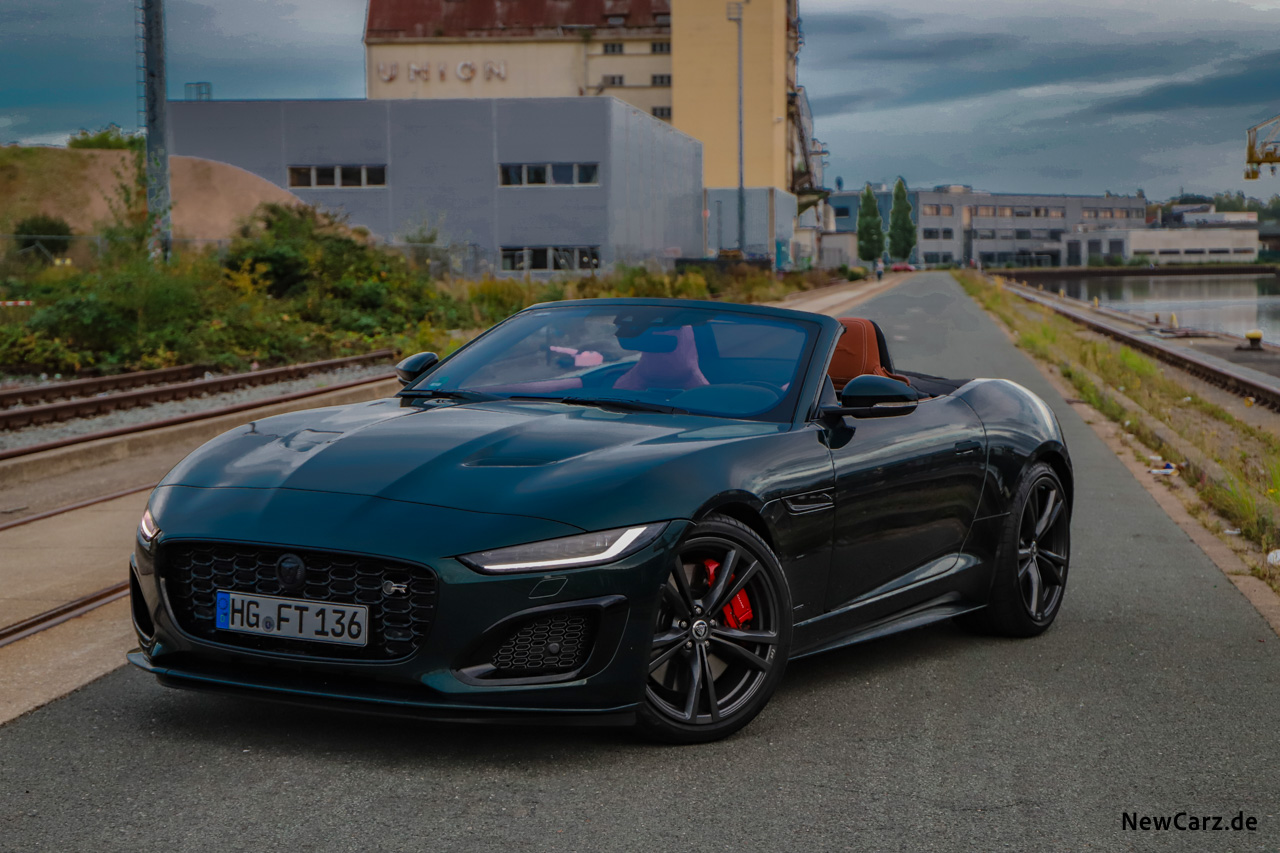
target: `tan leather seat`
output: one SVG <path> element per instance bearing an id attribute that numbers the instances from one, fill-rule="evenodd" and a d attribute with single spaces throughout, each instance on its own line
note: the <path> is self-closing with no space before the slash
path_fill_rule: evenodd
<path id="1" fill-rule="evenodd" d="M 862 318 L 839 318 L 846 330 L 839 340 L 827 371 L 838 393 L 852 378 L 868 374 L 888 377 L 910 384 L 907 377 L 890 372 L 882 363 L 880 352 L 880 337 L 877 333 L 877 327 L 873 321 Z"/>

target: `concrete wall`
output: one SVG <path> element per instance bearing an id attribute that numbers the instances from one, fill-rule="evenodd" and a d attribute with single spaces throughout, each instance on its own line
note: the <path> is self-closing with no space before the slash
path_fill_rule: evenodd
<path id="1" fill-rule="evenodd" d="M 779 265 L 786 266 L 793 251 L 794 230 L 797 214 L 797 198 L 786 192 L 766 187 L 746 187 L 745 192 L 745 251 L 750 255 L 774 257 L 781 242 L 785 257 L 779 260 Z M 736 188 L 717 188 L 707 189 L 707 246 L 709 255 L 714 255 L 721 249 L 735 249 L 738 244 L 738 192 Z M 772 210 L 772 229 L 770 234 L 770 215 Z"/>
<path id="2" fill-rule="evenodd" d="M 1084 264 L 1092 258 L 1122 255 L 1126 261 L 1136 258 L 1158 265 L 1204 263 L 1247 263 L 1258 259 L 1259 238 L 1257 229 L 1217 228 L 1183 228 L 1177 229 L 1104 230 L 1065 235 L 1063 242 L 1063 257 L 1074 256 L 1078 252 Z"/>
<path id="3" fill-rule="evenodd" d="M 231 163 L 286 188 L 290 165 L 386 165 L 386 187 L 291 187 L 292 193 L 305 202 L 348 214 L 352 224 L 362 225 L 383 238 L 396 238 L 423 224 L 440 227 L 446 240 L 475 244 L 495 257 L 503 246 L 599 246 L 603 263 L 611 263 L 619 246 L 631 260 L 679 253 L 697 256 L 701 247 L 701 145 L 667 124 L 612 98 L 572 98 L 512 99 L 170 102 L 173 152 Z M 594 186 L 500 186 L 499 165 L 505 163 L 598 163 L 601 183 Z"/>

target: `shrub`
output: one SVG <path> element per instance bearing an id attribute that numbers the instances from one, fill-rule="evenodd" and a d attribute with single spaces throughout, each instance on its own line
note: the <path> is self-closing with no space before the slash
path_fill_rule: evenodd
<path id="1" fill-rule="evenodd" d="M 70 225 L 60 217 L 39 214 L 19 221 L 14 227 L 14 233 L 19 251 L 32 252 L 44 258 L 54 255 L 64 254 L 67 250 L 72 232 Z"/>
<path id="2" fill-rule="evenodd" d="M 145 149 L 145 135 L 141 133 L 131 134 L 125 134 L 116 124 L 110 124 L 93 133 L 84 128 L 68 139 L 67 147 L 73 149 L 96 149 L 141 151 Z"/>

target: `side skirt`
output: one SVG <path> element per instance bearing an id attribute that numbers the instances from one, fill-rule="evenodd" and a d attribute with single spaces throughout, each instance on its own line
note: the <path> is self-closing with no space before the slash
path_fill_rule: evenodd
<path id="1" fill-rule="evenodd" d="M 820 639 L 816 645 L 810 646 L 802 641 L 798 644 L 804 649 L 789 656 L 793 660 L 834 649 L 879 638 L 888 635 L 942 621 L 970 612 L 982 609 L 986 604 L 975 604 L 970 601 L 960 600 L 956 593 L 949 593 L 938 598 L 832 638 Z"/>

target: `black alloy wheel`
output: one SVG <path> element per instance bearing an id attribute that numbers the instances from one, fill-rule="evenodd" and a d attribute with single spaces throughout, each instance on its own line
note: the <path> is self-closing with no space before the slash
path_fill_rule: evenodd
<path id="1" fill-rule="evenodd" d="M 693 529 L 679 548 L 660 596 L 643 703 L 638 716 L 639 729 L 653 738 L 674 743 L 699 743 L 723 738 L 744 726 L 767 704 L 785 670 L 792 635 L 791 600 L 778 561 L 766 543 L 747 526 L 731 518 L 713 515 Z"/>
<path id="2" fill-rule="evenodd" d="M 1037 462 L 1026 471 L 1016 491 L 1013 506 L 1000 542 L 990 603 L 971 620 L 981 626 L 1008 636 L 1028 637 L 1040 634 L 1052 624 L 1061 607 L 1066 585 L 1070 558 L 1070 510 L 1062 483 L 1051 467 Z"/>

